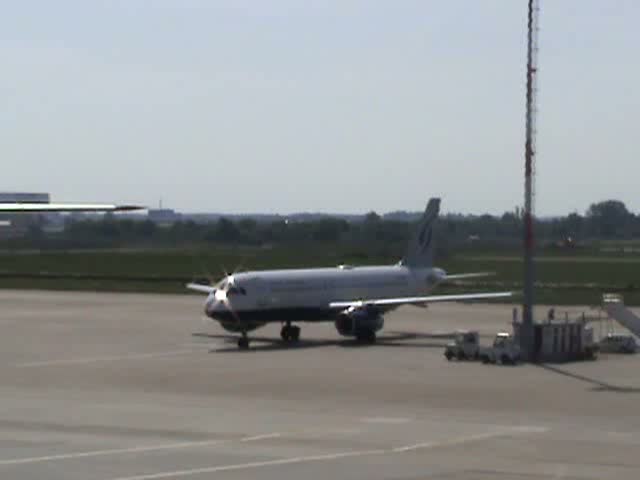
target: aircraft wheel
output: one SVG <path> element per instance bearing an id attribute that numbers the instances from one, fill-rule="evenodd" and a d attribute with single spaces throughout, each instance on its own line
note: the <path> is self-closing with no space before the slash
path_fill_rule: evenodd
<path id="1" fill-rule="evenodd" d="M 290 331 L 288 326 L 283 326 L 280 333 L 282 340 L 286 342 L 287 341 L 289 341 L 290 337 Z"/>
<path id="2" fill-rule="evenodd" d="M 244 350 L 248 349 L 249 347 L 249 339 L 245 337 L 240 337 L 242 338 L 238 339 L 238 348 Z"/>
<path id="3" fill-rule="evenodd" d="M 301 329 L 297 326 L 293 326 L 290 330 L 289 339 L 294 342 L 295 342 L 299 341 Z"/>
<path id="4" fill-rule="evenodd" d="M 358 341 L 363 343 L 374 344 L 376 341 L 376 333 L 372 331 L 369 331 L 358 334 L 356 337 Z"/>
<path id="5" fill-rule="evenodd" d="M 299 340 L 300 336 L 300 327 L 294 326 L 284 325 L 281 330 L 281 337 L 283 341 L 288 342 L 295 342 Z"/>

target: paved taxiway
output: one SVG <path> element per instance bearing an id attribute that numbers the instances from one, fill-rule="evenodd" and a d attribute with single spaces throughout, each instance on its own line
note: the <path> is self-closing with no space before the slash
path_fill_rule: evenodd
<path id="1" fill-rule="evenodd" d="M 591 479 L 637 479 L 640 475 L 640 356 L 609 356 L 598 362 L 550 366 L 493 367 L 470 363 L 447 363 L 442 356 L 443 333 L 462 327 L 477 328 L 487 336 L 509 325 L 510 306 L 463 305 L 436 305 L 425 310 L 407 307 L 389 315 L 378 346 L 359 346 L 338 336 L 331 324 L 302 326 L 303 341 L 297 348 L 281 348 L 276 325 L 258 331 L 251 352 L 238 352 L 219 327 L 201 322 L 202 297 L 190 296 L 32 292 L 0 290 L 0 479 L 124 480 L 237 478 L 376 479 L 525 479 L 548 478 Z"/>

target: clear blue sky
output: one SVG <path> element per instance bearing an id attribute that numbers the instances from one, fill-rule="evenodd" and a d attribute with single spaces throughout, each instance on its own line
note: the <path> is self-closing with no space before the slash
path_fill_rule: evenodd
<path id="1" fill-rule="evenodd" d="M 50 191 L 56 200 L 123 201 L 155 205 L 161 197 L 166 205 L 184 211 L 265 212 L 319 211 L 352 212 L 422 209 L 429 195 L 442 195 L 444 211 L 500 213 L 522 203 L 526 0 L 307 1 L 297 0 L 204 0 L 36 1 L 4 2 L 0 19 L 0 155 L 2 159 L 1 190 Z M 617 197 L 640 212 L 638 127 L 640 72 L 640 2 L 633 0 L 543 0 L 541 11 L 537 210 L 542 215 L 584 211 L 592 201 Z"/>

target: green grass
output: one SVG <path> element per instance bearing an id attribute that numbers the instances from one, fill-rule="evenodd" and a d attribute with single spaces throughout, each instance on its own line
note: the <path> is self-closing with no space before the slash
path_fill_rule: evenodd
<path id="1" fill-rule="evenodd" d="M 185 290 L 183 282 L 170 281 L 153 283 L 128 280 L 123 281 L 106 279 L 97 280 L 89 279 L 78 280 L 72 279 L 37 279 L 11 278 L 13 279 L 0 278 L 0 288 L 8 289 L 78 291 L 107 292 L 168 293 L 193 293 Z"/>
<path id="2" fill-rule="evenodd" d="M 246 269 L 289 268 L 308 266 L 332 266 L 341 263 L 368 264 L 393 261 L 380 254 L 361 254 L 347 250 L 339 251 L 322 248 L 241 248 L 215 247 L 207 250 L 159 250 L 137 251 L 91 251 L 0 254 L 0 273 L 39 273 L 43 272 L 92 274 L 122 276 L 176 276 L 189 277 L 209 274 L 217 278 L 222 276 L 225 270 L 230 271 L 241 266 Z"/>
<path id="3" fill-rule="evenodd" d="M 0 288 L 31 288 L 77 290 L 160 292 L 184 292 L 184 281 L 210 276 L 214 281 L 222 277 L 225 270 L 232 271 L 238 267 L 255 270 L 261 269 L 330 266 L 345 263 L 358 265 L 371 264 L 392 264 L 400 257 L 387 250 L 373 250 L 363 253 L 352 247 L 329 248 L 322 246 L 257 248 L 247 247 L 215 247 L 197 250 L 92 251 L 0 254 Z M 640 256 L 632 255 L 626 257 L 585 250 L 559 254 L 555 251 L 543 252 L 537 264 L 537 279 L 536 300 L 542 303 L 565 304 L 597 304 L 603 291 L 617 291 L 623 293 L 627 304 L 640 304 Z M 451 255 L 436 263 L 451 273 L 488 271 L 495 272 L 496 276 L 467 285 L 442 288 L 441 292 L 513 290 L 521 289 L 523 274 L 523 264 L 517 252 L 466 250 Z"/>
<path id="4" fill-rule="evenodd" d="M 585 285 L 590 284 L 616 286 L 624 289 L 631 285 L 640 287 L 640 264 L 636 261 L 621 261 L 617 258 L 609 259 L 605 257 L 594 258 L 590 256 L 582 258 L 577 257 L 567 258 L 553 258 L 541 257 L 535 264 L 537 282 L 555 284 L 578 284 Z M 497 273 L 496 279 L 506 282 L 522 282 L 524 274 L 523 263 L 521 259 L 516 257 L 507 257 L 501 258 L 493 256 L 480 256 L 457 256 L 448 261 L 445 266 L 449 272 L 480 271 L 492 271 Z"/>

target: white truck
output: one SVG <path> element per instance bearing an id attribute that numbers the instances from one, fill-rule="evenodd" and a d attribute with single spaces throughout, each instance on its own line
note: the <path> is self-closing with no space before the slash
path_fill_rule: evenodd
<path id="1" fill-rule="evenodd" d="M 449 362 L 454 358 L 458 360 L 475 360 L 479 359 L 480 350 L 479 341 L 479 335 L 477 331 L 472 331 L 460 330 L 455 332 L 453 341 L 447 344 L 445 348 L 444 355 Z"/>
<path id="2" fill-rule="evenodd" d="M 507 332 L 498 332 L 491 347 L 484 347 L 480 349 L 479 356 L 483 363 L 499 364 L 506 365 L 515 365 L 521 360 L 521 351 L 519 346 L 514 340 L 512 335 Z"/>

